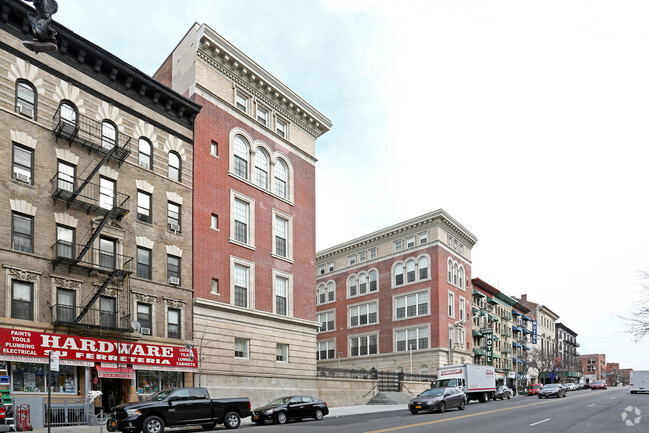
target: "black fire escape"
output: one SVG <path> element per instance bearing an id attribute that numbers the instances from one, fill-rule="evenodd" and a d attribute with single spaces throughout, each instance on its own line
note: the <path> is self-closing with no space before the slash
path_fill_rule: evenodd
<path id="1" fill-rule="evenodd" d="M 84 209 L 89 214 L 98 215 L 86 240 L 80 244 L 60 239 L 53 245 L 53 267 L 68 267 L 68 272 L 77 271 L 86 272 L 90 275 L 100 275 L 102 280 L 98 287 L 82 307 L 57 303 L 53 308 L 53 324 L 63 326 L 93 328 L 125 332 L 132 332 L 128 313 L 121 317 L 118 302 L 114 310 L 92 308 L 110 285 L 118 289 L 129 283 L 127 278 L 132 272 L 132 258 L 115 253 L 115 249 L 102 248 L 101 240 L 99 248 L 92 247 L 111 218 L 119 222 L 129 211 L 128 204 L 129 196 L 102 185 L 101 180 L 92 182 L 102 167 L 109 162 L 116 162 L 120 167 L 130 153 L 130 137 L 116 131 L 114 137 L 102 136 L 102 123 L 79 114 L 71 118 L 67 115 L 61 116 L 61 106 L 54 117 L 54 126 L 53 133 L 56 137 L 56 141 L 63 140 L 71 146 L 75 143 L 101 159 L 88 175 L 81 179 L 70 174 L 58 171 L 51 180 L 53 200 L 65 203 L 67 208 L 74 207 Z M 126 305 L 128 311 L 128 298 Z"/>

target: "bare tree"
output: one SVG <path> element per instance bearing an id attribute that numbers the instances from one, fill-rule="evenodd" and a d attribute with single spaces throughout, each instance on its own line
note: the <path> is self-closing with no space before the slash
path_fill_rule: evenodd
<path id="1" fill-rule="evenodd" d="M 539 375 L 544 372 L 549 374 L 559 368 L 561 363 L 560 358 L 556 358 L 555 354 L 551 351 L 543 350 L 536 348 L 535 347 L 530 355 L 530 365 L 538 371 Z"/>
<path id="2" fill-rule="evenodd" d="M 649 271 L 642 271 L 639 278 L 642 292 L 639 303 L 639 307 L 632 313 L 630 317 L 617 316 L 624 320 L 627 326 L 627 332 L 633 335 L 635 341 L 637 342 L 649 335 Z"/>
<path id="3" fill-rule="evenodd" d="M 213 331 L 208 333 L 207 327 L 203 326 L 203 328 L 199 331 L 196 326 L 193 333 L 195 349 L 196 349 L 197 364 L 198 370 L 197 374 L 198 380 L 196 386 L 201 386 L 201 380 L 203 369 L 203 360 L 207 357 L 206 350 L 213 344 L 220 340 L 220 338 L 208 338 L 210 337 L 214 337 L 215 333 Z"/>

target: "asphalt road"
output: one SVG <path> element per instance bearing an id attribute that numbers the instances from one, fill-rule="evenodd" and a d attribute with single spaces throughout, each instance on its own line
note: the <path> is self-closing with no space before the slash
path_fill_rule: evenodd
<path id="1" fill-rule="evenodd" d="M 565 398 L 539 399 L 535 397 L 520 396 L 511 400 L 493 401 L 483 404 L 473 402 L 463 411 L 452 409 L 443 414 L 435 413 L 421 413 L 413 416 L 407 411 L 396 411 L 365 415 L 358 415 L 334 418 L 328 417 L 321 421 L 311 421 L 291 422 L 285 425 L 242 426 L 242 430 L 269 433 L 381 433 L 394 432 L 401 433 L 460 432 L 501 433 L 509 431 L 523 431 L 535 433 L 546 432 L 649 432 L 649 394 L 630 394 L 627 388 L 612 388 L 607 390 L 586 390 L 569 392 Z M 623 419 L 623 412 L 628 415 Z"/>

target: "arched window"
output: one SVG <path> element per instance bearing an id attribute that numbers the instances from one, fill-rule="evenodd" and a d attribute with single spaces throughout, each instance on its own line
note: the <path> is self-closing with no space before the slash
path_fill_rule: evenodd
<path id="1" fill-rule="evenodd" d="M 357 294 L 356 278 L 355 276 L 351 276 L 349 279 L 349 295 L 350 297 L 358 295 Z"/>
<path id="2" fill-rule="evenodd" d="M 377 283 L 378 285 L 377 272 L 378 271 L 373 270 L 369 272 L 369 291 L 372 292 L 377 290 L 378 288 Z"/>
<path id="3" fill-rule="evenodd" d="M 181 181 L 181 169 L 180 156 L 176 152 L 170 151 L 168 157 L 168 177 L 173 180 L 177 181 Z"/>
<path id="4" fill-rule="evenodd" d="M 415 281 L 416 272 L 415 271 L 415 261 L 413 260 L 409 260 L 406 264 L 407 282 L 410 283 Z"/>
<path id="5" fill-rule="evenodd" d="M 30 82 L 22 80 L 18 80 L 16 84 L 15 111 L 29 118 L 36 119 L 36 90 Z"/>
<path id="6" fill-rule="evenodd" d="M 333 282 L 329 282 L 327 285 L 327 301 L 330 302 L 335 301 L 335 286 Z"/>
<path id="7" fill-rule="evenodd" d="M 426 364 L 422 364 L 420 367 L 420 374 L 423 375 L 428 375 L 429 373 L 429 369 L 427 365 Z"/>
<path id="8" fill-rule="evenodd" d="M 236 175 L 245 179 L 248 179 L 249 143 L 241 136 L 237 135 L 234 139 L 234 172 Z"/>
<path id="9" fill-rule="evenodd" d="M 465 272 L 463 266 L 460 266 L 459 269 L 459 286 L 460 288 L 464 288 L 465 274 Z"/>
<path id="10" fill-rule="evenodd" d="M 103 148 L 109 150 L 113 148 L 116 144 L 117 131 L 115 125 L 108 121 L 104 120 L 102 123 L 101 138 L 101 144 Z"/>
<path id="11" fill-rule="evenodd" d="M 322 304 L 326 302 L 326 289 L 325 285 L 319 285 L 317 291 L 317 302 L 318 304 Z"/>
<path id="12" fill-rule="evenodd" d="M 139 139 L 138 146 L 138 155 L 139 165 L 144 168 L 148 169 L 152 169 L 152 146 L 150 142 L 143 137 Z"/>
<path id="13" fill-rule="evenodd" d="M 268 189 L 268 180 L 269 162 L 269 158 L 265 151 L 261 149 L 257 149 L 255 156 L 255 183 L 260 187 L 264 189 Z"/>
<path id="14" fill-rule="evenodd" d="M 418 264 L 419 272 L 419 279 L 422 280 L 428 278 L 428 258 L 422 256 L 419 260 Z"/>
<path id="15" fill-rule="evenodd" d="M 449 258 L 448 262 L 447 263 L 447 281 L 450 283 L 452 283 L 452 268 L 453 264 L 451 259 Z"/>
<path id="16" fill-rule="evenodd" d="M 367 291 L 367 275 L 364 273 L 363 273 L 359 275 L 359 294 L 365 294 Z"/>
<path id="17" fill-rule="evenodd" d="M 288 169 L 285 162 L 280 159 L 278 159 L 275 164 L 274 170 L 275 180 L 275 192 L 279 197 L 287 198 L 287 187 Z"/>
<path id="18" fill-rule="evenodd" d="M 76 127 L 77 123 L 77 111 L 75 107 L 71 103 L 67 102 L 62 102 L 59 108 L 61 121 L 65 123 Z"/>
<path id="19" fill-rule="evenodd" d="M 457 283 L 458 277 L 458 267 L 457 263 L 454 263 L 453 268 L 453 284 L 457 286 L 458 282 Z"/>
<path id="20" fill-rule="evenodd" d="M 403 264 L 400 263 L 395 266 L 395 285 L 402 285 L 404 282 L 404 274 L 403 276 L 404 269 Z"/>

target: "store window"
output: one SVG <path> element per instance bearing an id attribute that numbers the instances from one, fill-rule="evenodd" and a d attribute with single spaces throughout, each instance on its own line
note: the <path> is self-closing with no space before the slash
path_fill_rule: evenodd
<path id="1" fill-rule="evenodd" d="M 137 391 L 139 395 L 147 395 L 152 394 L 164 389 L 183 387 L 183 376 L 182 372 L 161 371 L 153 370 L 142 370 L 137 372 L 136 376 L 137 386 Z"/>
<path id="2" fill-rule="evenodd" d="M 12 392 L 37 392 L 42 393 L 47 392 L 45 377 L 47 376 L 47 364 L 21 363 L 12 363 Z M 78 383 L 77 369 L 75 366 L 59 365 L 59 371 L 51 371 L 52 376 L 51 383 L 53 393 L 73 394 L 76 395 Z"/>

